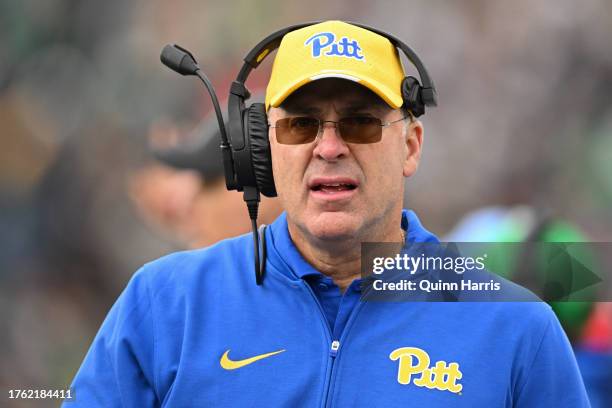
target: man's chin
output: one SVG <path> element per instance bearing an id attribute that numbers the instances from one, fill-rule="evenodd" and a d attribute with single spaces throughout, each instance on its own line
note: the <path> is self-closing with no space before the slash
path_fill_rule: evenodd
<path id="1" fill-rule="evenodd" d="M 358 228 L 358 224 L 356 215 L 352 213 L 340 212 L 323 212 L 305 221 L 306 226 L 310 234 L 316 238 L 323 241 L 341 241 L 354 239 Z"/>

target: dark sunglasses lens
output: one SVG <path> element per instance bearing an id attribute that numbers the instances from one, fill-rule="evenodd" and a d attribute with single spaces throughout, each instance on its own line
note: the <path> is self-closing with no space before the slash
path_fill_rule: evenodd
<path id="1" fill-rule="evenodd" d="M 374 117 L 364 116 L 357 116 L 355 117 L 348 117 L 340 119 L 338 125 L 341 136 L 346 142 L 363 144 L 368 143 L 374 143 L 380 141 L 382 136 L 382 123 L 380 119 Z"/>
<path id="2" fill-rule="evenodd" d="M 278 143 L 292 145 L 309 143 L 315 140 L 319 130 L 319 123 L 318 119 L 309 117 L 294 117 L 281 119 L 276 122 L 276 138 Z"/>

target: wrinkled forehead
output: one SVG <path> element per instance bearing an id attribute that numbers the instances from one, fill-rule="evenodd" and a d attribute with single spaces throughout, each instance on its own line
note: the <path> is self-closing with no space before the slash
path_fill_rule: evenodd
<path id="1" fill-rule="evenodd" d="M 344 79 L 330 78 L 326 78 L 311 82 L 301 87 L 291 94 L 279 107 L 290 113 L 306 113 L 315 114 L 320 113 L 326 110 L 331 106 L 340 113 L 374 112 L 384 114 L 392 110 L 388 104 L 372 91 L 356 82 Z"/>

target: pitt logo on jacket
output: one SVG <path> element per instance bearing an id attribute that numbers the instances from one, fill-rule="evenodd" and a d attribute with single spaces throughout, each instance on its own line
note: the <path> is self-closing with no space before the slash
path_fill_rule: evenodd
<path id="1" fill-rule="evenodd" d="M 399 360 L 398 374 L 397 379 L 399 383 L 405 385 L 410 384 L 413 375 L 420 375 L 420 377 L 414 378 L 413 384 L 417 386 L 444 391 L 449 391 L 453 393 L 460 393 L 463 387 L 461 384 L 457 384 L 457 380 L 461 379 L 463 375 L 459 368 L 458 363 L 452 362 L 448 364 L 444 361 L 437 361 L 434 366 L 430 368 L 430 358 L 427 352 L 421 349 L 414 347 L 402 347 L 394 350 L 390 353 L 389 357 L 392 361 Z"/>

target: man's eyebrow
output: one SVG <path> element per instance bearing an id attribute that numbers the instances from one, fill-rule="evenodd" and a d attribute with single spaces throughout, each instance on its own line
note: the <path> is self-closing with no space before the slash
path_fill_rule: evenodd
<path id="1" fill-rule="evenodd" d="M 321 111 L 319 108 L 311 106 L 302 106 L 295 104 L 297 105 L 281 106 L 288 114 L 292 114 L 315 115 L 320 113 Z"/>
<path id="2" fill-rule="evenodd" d="M 355 102 L 357 103 L 348 104 L 344 106 L 339 109 L 339 113 L 343 114 L 347 114 L 363 112 L 374 111 L 380 111 L 382 107 L 377 104 L 373 103 L 361 102 Z"/>
<path id="3" fill-rule="evenodd" d="M 341 114 L 350 114 L 375 111 L 375 112 L 379 112 L 385 108 L 381 104 L 362 101 L 356 101 L 355 103 L 351 103 L 341 107 L 338 112 Z M 315 106 L 301 106 L 297 104 L 292 104 L 282 108 L 289 114 L 293 114 L 316 115 L 321 113 L 321 109 Z"/>
<path id="4" fill-rule="evenodd" d="M 369 111 L 381 109 L 379 107 L 371 104 L 367 104 L 361 103 L 360 104 L 356 104 L 352 105 L 344 106 L 341 108 L 339 113 L 353 113 Z"/>

